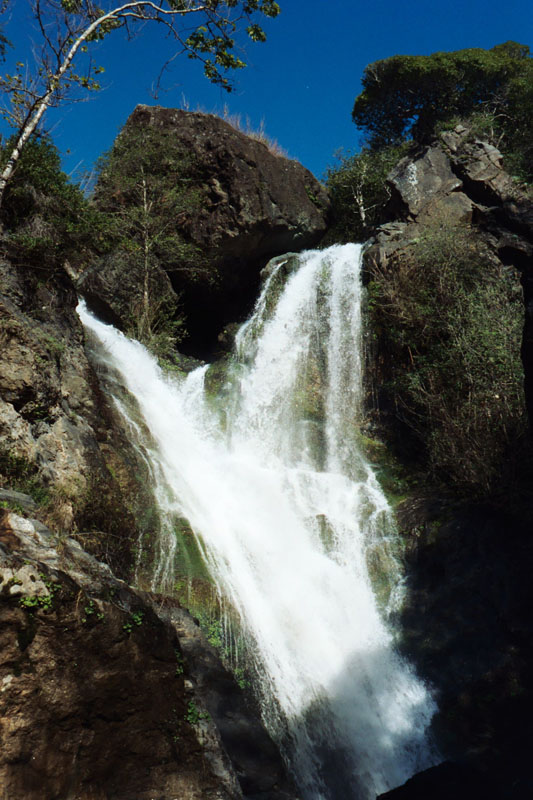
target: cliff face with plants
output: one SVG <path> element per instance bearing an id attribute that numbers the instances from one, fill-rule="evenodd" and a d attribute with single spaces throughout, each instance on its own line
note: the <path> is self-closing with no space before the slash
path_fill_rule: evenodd
<path id="1" fill-rule="evenodd" d="M 323 187 L 298 163 L 276 153 L 263 141 L 247 136 L 217 116 L 139 105 L 130 117 L 109 154 L 103 160 L 95 194 L 96 207 L 110 214 L 121 230 L 110 253 L 79 275 L 78 284 L 92 306 L 124 328 L 161 343 L 165 331 L 181 342 L 181 348 L 197 356 L 209 353 L 216 345 L 217 336 L 226 323 L 243 319 L 252 307 L 259 285 L 259 273 L 269 258 L 284 252 L 309 248 L 318 243 L 325 232 L 329 201 Z"/>
<path id="2" fill-rule="evenodd" d="M 0 491 L 3 504 L 17 508 L 17 513 L 0 510 L 0 614 L 1 624 L 0 702 L 2 749 L 0 757 L 0 782 L 6 796 L 40 800 L 45 797 L 125 798 L 179 797 L 188 800 L 244 800 L 291 800 L 293 796 L 278 752 L 256 716 L 248 709 L 243 693 L 222 666 L 214 649 L 207 643 L 192 618 L 172 600 L 138 592 L 114 576 L 108 567 L 87 554 L 76 540 L 54 533 L 33 516 L 40 516 L 37 506 L 28 495 Z"/>
<path id="3" fill-rule="evenodd" d="M 362 91 L 354 103 L 353 119 L 367 134 L 365 147 L 330 170 L 327 182 L 332 201 L 331 240 L 369 240 L 365 255 L 367 294 L 368 451 L 388 488 L 406 549 L 407 601 L 398 619 L 403 647 L 435 689 L 439 707 L 434 728 L 444 754 L 454 762 L 421 775 L 385 797 L 523 797 L 532 792 L 525 749 L 533 696 L 533 632 L 526 610 L 532 603 L 529 575 L 533 561 L 531 538 L 533 503 L 531 282 L 533 274 L 533 215 L 531 143 L 531 60 L 528 47 L 510 41 L 489 50 L 473 49 L 422 56 L 394 56 L 366 67 Z"/>
<path id="4" fill-rule="evenodd" d="M 525 611 L 533 601 L 528 576 L 533 557 L 530 533 L 532 517 L 532 452 L 528 417 L 531 413 L 531 327 L 529 289 L 532 276 L 533 205 L 530 193 L 504 170 L 500 152 L 461 124 L 400 160 L 387 176 L 388 198 L 382 212 L 385 221 L 377 228 L 364 257 L 368 281 L 370 378 L 374 412 L 372 424 L 393 455 L 386 478 L 395 494 L 397 518 L 405 539 L 409 592 L 399 623 L 403 631 L 403 646 L 438 692 L 440 709 L 435 727 L 448 755 L 468 762 L 480 773 L 435 773 L 435 784 L 447 785 L 449 791 L 481 791 L 488 773 L 493 796 L 505 796 L 511 781 L 523 792 L 528 780 L 523 771 L 523 736 L 532 707 L 531 665 L 533 629 Z M 405 798 L 433 790 L 429 777 L 410 786 Z"/>
<path id="5" fill-rule="evenodd" d="M 166 148 L 165 155 L 180 160 L 176 192 L 153 181 L 151 203 L 157 198 L 161 215 L 147 228 L 149 206 L 136 208 L 138 179 L 125 165 L 123 188 L 99 201 L 103 210 L 87 202 L 60 171 L 58 153 L 45 137 L 26 149 L 2 209 L 0 280 L 0 472 L 1 483 L 0 612 L 3 622 L 0 673 L 2 706 L 0 784 L 12 797 L 150 797 L 290 799 L 293 795 L 276 749 L 233 678 L 222 665 L 195 622 L 176 603 L 132 590 L 135 545 L 142 530 L 154 533 L 153 505 L 146 464 L 129 442 L 127 430 L 99 387 L 98 375 L 88 361 L 82 327 L 75 311 L 80 282 L 95 305 L 150 340 L 151 335 L 166 356 L 181 335 L 181 308 L 192 308 L 192 294 L 177 307 L 177 291 L 186 296 L 191 265 L 200 263 L 199 293 L 215 302 L 217 280 L 232 296 L 231 311 L 238 316 L 245 314 L 260 261 L 245 262 L 255 245 L 266 254 L 316 242 L 324 229 L 327 204 L 323 190 L 301 166 L 270 154 L 265 146 L 199 115 L 186 116 L 190 138 L 208 162 L 202 168 L 195 162 L 187 176 L 201 174 L 206 182 L 198 192 L 229 193 L 219 200 L 219 237 L 209 231 L 209 212 L 187 241 L 179 225 L 197 204 L 183 192 L 183 146 Z M 216 182 L 217 157 L 229 166 L 240 157 L 230 147 L 241 148 L 242 187 Z M 170 266 L 188 277 L 175 287 L 159 264 L 176 244 L 180 262 Z M 147 286 L 142 271 L 131 284 L 124 273 L 128 233 L 132 263 L 150 268 Z M 225 313 L 218 315 L 205 340 L 200 329 L 195 349 L 217 334 Z M 117 257 L 117 272 L 98 271 Z M 137 260 L 144 244 L 149 243 L 149 260 Z M 149 291 L 148 317 L 144 316 L 144 288 Z M 206 308 L 196 310 L 199 328 Z M 238 232 L 243 242 L 229 247 Z M 177 228 L 168 231 L 168 214 Z M 222 131 L 217 139 L 210 127 Z"/>
<path id="6" fill-rule="evenodd" d="M 0 279 L 0 534 L 1 698 L 3 717 L 0 781 L 14 797 L 147 798 L 151 796 L 287 800 L 293 795 L 275 748 L 194 622 L 175 601 L 131 588 L 136 539 L 153 524 L 148 472 L 115 410 L 102 393 L 75 309 L 79 291 L 96 311 L 149 345 L 167 366 L 189 366 L 178 350 L 199 358 L 226 347 L 228 322 L 244 319 L 256 295 L 260 271 L 270 257 L 318 244 L 328 225 L 329 200 L 323 187 L 302 167 L 212 116 L 139 106 L 102 164 L 93 202 L 87 202 L 60 173 L 57 155 L 47 140 L 36 140 L 23 156 L 2 208 Z M 366 251 L 368 396 L 367 450 L 394 502 L 407 562 L 407 600 L 397 619 L 402 647 L 435 689 L 440 709 L 434 728 L 444 753 L 456 764 L 418 779 L 390 797 L 436 796 L 436 785 L 455 795 L 519 798 L 529 793 L 527 728 L 533 712 L 533 632 L 530 618 L 533 496 L 533 455 L 529 430 L 533 412 L 533 202 L 527 184 L 510 176 L 506 166 L 520 163 L 522 181 L 531 149 L 520 128 L 498 132 L 521 152 L 503 161 L 484 120 L 470 118 L 437 132 L 434 119 L 422 121 L 418 141 L 402 141 L 404 130 L 375 130 L 379 147 L 368 149 L 329 176 L 334 218 L 328 234 L 331 241 L 371 237 Z M 524 53 L 509 47 L 490 56 L 496 77 L 511 64 L 510 105 L 514 109 L 526 64 Z M 449 90 L 453 95 L 456 63 L 451 58 Z M 208 383 L 217 379 L 217 364 L 208 373 Z"/>

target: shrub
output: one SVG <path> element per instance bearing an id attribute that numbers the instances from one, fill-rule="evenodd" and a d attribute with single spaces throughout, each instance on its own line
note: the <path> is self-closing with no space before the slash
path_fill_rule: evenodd
<path id="1" fill-rule="evenodd" d="M 371 326 L 379 341 L 380 355 L 389 364 L 385 390 L 397 419 L 408 427 L 418 444 L 431 477 L 481 495 L 497 493 L 501 466 L 507 451 L 526 429 L 520 349 L 523 321 L 523 304 L 519 282 L 515 274 L 499 265 L 466 225 L 441 218 L 425 225 L 419 238 L 385 270 L 374 266 L 368 288 Z"/>
<path id="2" fill-rule="evenodd" d="M 5 240 L 11 257 L 18 264 L 42 273 L 52 273 L 61 268 L 64 261 L 80 262 L 89 251 L 105 251 L 110 242 L 110 219 L 91 205 L 77 186 L 69 182 L 67 175 L 60 169 L 60 155 L 48 136 L 34 136 L 26 145 L 13 176 L 6 189 L 0 217 L 7 234 Z M 0 163 L 5 162 L 11 149 L 12 141 L 8 140 L 0 150 Z"/>
<path id="3" fill-rule="evenodd" d="M 378 151 L 373 151 L 364 148 L 359 154 L 337 155 L 339 165 L 328 168 L 326 175 L 326 183 L 331 199 L 331 208 L 332 226 L 327 237 L 333 242 L 363 241 L 370 236 L 375 226 L 380 222 L 383 209 L 390 196 L 390 192 L 386 183 L 386 176 L 408 149 L 408 145 L 404 145 L 388 147 Z"/>

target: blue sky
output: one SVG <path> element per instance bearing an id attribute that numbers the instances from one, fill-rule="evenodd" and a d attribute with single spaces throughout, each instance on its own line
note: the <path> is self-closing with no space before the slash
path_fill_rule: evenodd
<path id="1" fill-rule="evenodd" d="M 389 0 L 279 0 L 283 12 L 276 20 L 264 21 L 269 40 L 264 44 L 248 44 L 244 58 L 250 66 L 238 74 L 235 92 L 229 95 L 210 85 L 202 75 L 200 64 L 178 57 L 167 80 L 167 91 L 154 100 L 149 90 L 171 48 L 157 26 L 147 27 L 135 41 L 126 42 L 118 32 L 109 36 L 96 50 L 94 59 L 106 69 L 102 82 L 104 89 L 88 101 L 64 107 L 48 116 L 47 123 L 53 130 L 53 137 L 63 155 L 64 169 L 75 175 L 77 170 L 89 170 L 99 154 L 110 148 L 116 134 L 138 102 L 222 113 L 225 104 L 230 114 L 240 114 L 244 123 L 248 117 L 253 128 L 264 124 L 267 133 L 320 178 L 338 149 L 357 150 L 359 136 L 350 116 L 364 68 L 370 62 L 396 54 L 427 54 L 440 50 L 452 50 L 470 47 L 490 47 L 510 39 L 533 46 L 533 10 L 530 0 L 448 0 L 444 3 L 414 0 L 408 3 Z M 29 16 L 30 0 L 14 0 L 6 33 L 16 46 L 9 58 L 31 59 L 31 41 L 39 39 Z"/>

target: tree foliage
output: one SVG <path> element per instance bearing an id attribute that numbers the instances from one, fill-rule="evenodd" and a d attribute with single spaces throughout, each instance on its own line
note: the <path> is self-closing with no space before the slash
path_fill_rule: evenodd
<path id="1" fill-rule="evenodd" d="M 352 114 L 354 122 L 367 133 L 369 147 L 374 150 L 398 144 L 409 139 L 425 144 L 434 134 L 436 126 L 456 118 L 467 118 L 473 114 L 481 115 L 491 122 L 493 136 L 505 151 L 519 152 L 524 171 L 532 176 L 530 133 L 533 117 L 533 63 L 527 46 L 512 42 L 507 42 L 487 50 L 475 48 L 451 52 L 438 52 L 428 56 L 394 56 L 366 66 L 363 78 L 363 92 L 356 98 Z"/>
<path id="2" fill-rule="evenodd" d="M 406 151 L 405 145 L 387 147 L 376 151 L 364 147 L 360 153 L 338 157 L 339 164 L 327 169 L 326 183 L 331 199 L 331 215 L 333 223 L 328 236 L 333 242 L 365 241 L 372 233 L 376 225 L 380 223 L 383 208 L 390 196 L 390 191 L 386 183 L 386 176 Z"/>
<path id="3" fill-rule="evenodd" d="M 0 178 L 0 201 L 23 148 L 40 123 L 47 109 L 79 95 L 79 91 L 89 91 L 101 88 L 97 77 L 103 71 L 90 57 L 90 46 L 121 28 L 131 37 L 147 23 L 157 23 L 176 44 L 175 55 L 182 54 L 202 62 L 205 76 L 212 82 L 229 91 L 232 87 L 227 71 L 243 68 L 246 64 L 236 53 L 236 33 L 241 25 L 245 26 L 248 37 L 253 41 L 264 41 L 266 37 L 255 16 L 277 17 L 280 10 L 275 0 L 129 0 L 118 6 L 108 0 L 99 5 L 90 0 L 32 0 L 32 8 L 40 35 L 40 43 L 31 54 L 37 63 L 31 64 L 21 56 L 13 73 L 0 77 L 0 87 L 8 101 L 1 112 L 17 132 L 15 143 Z"/>
<path id="4" fill-rule="evenodd" d="M 65 173 L 61 170 L 59 153 L 48 136 L 33 136 L 25 148 L 16 171 L 6 190 L 3 206 L 0 210 L 0 218 L 4 231 L 4 244 L 16 262 L 40 273 L 42 277 L 62 270 L 64 261 L 79 262 L 88 252 L 103 251 L 109 245 L 109 222 L 106 216 L 90 205 L 79 188 L 70 183 Z M 0 164 L 5 163 L 11 150 L 12 141 L 8 140 L 0 150 Z"/>
<path id="5" fill-rule="evenodd" d="M 188 282 L 193 282 L 204 270 L 202 256 L 196 247 L 186 241 L 179 231 L 180 224 L 188 214 L 200 207 L 201 199 L 199 168 L 194 159 L 176 139 L 171 130 L 158 126 L 128 124 L 119 135 L 112 149 L 100 159 L 98 180 L 94 195 L 94 203 L 114 221 L 115 236 L 112 259 L 126 260 L 138 297 L 131 309 L 131 333 L 157 351 L 170 350 L 183 333 L 183 320 L 172 306 L 174 295 L 165 296 L 167 283 L 161 279 L 164 274 L 179 274 Z"/>

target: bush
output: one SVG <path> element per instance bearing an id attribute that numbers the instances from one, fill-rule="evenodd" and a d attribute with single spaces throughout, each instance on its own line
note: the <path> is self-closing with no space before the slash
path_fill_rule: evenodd
<path id="1" fill-rule="evenodd" d="M 492 129 L 490 139 L 508 158 L 514 172 L 524 180 L 533 180 L 533 146 L 531 142 L 531 126 L 533 122 L 533 62 L 527 46 L 510 41 L 488 49 L 476 48 L 418 56 L 393 56 L 368 65 L 363 74 L 363 90 L 355 100 L 352 117 L 355 123 L 365 132 L 370 149 L 374 151 L 409 140 L 425 145 L 434 138 L 437 127 L 457 117 L 469 125 L 472 117 L 475 125 L 484 117 Z"/>
<path id="2" fill-rule="evenodd" d="M 374 266 L 368 289 L 371 327 L 379 342 L 380 356 L 389 365 L 385 392 L 394 408 L 395 417 L 409 428 L 418 444 L 430 477 L 478 495 L 492 494 L 499 491 L 498 481 L 506 452 L 522 435 L 526 427 L 520 347 L 523 323 L 523 303 L 519 282 L 513 271 L 500 267 L 467 226 L 441 218 L 425 225 L 419 238 L 384 271 Z"/>
<path id="3" fill-rule="evenodd" d="M 105 251 L 110 242 L 110 219 L 89 203 L 78 186 L 70 183 L 66 174 L 61 170 L 59 152 L 47 136 L 34 136 L 25 146 L 13 176 L 6 188 L 0 218 L 6 232 L 5 242 L 14 261 L 18 264 L 43 273 L 52 273 L 61 268 L 65 260 L 77 263 L 90 251 Z M 0 150 L 0 162 L 4 164 L 12 148 L 12 140 L 8 140 Z"/>
<path id="4" fill-rule="evenodd" d="M 203 256 L 198 248 L 186 240 L 178 228 L 189 214 L 198 212 L 203 200 L 202 177 L 194 157 L 177 141 L 172 131 L 159 127 L 127 124 L 117 138 L 111 150 L 99 160 L 99 174 L 94 196 L 95 204 L 113 219 L 116 231 L 112 256 L 115 263 L 127 263 L 126 273 L 131 284 L 128 301 L 129 324 L 127 331 L 148 346 L 160 357 L 169 358 L 175 346 L 185 335 L 183 312 L 171 284 L 193 284 L 209 274 Z"/>
<path id="5" fill-rule="evenodd" d="M 385 182 L 387 175 L 408 149 L 408 144 L 393 146 L 375 152 L 365 148 L 358 154 L 338 155 L 339 165 L 328 168 L 326 175 L 326 184 L 330 194 L 332 225 L 327 237 L 333 242 L 357 242 L 366 240 L 372 233 L 375 226 L 380 223 L 383 209 L 391 194 Z"/>

